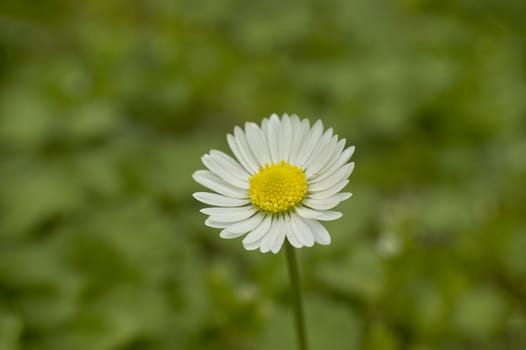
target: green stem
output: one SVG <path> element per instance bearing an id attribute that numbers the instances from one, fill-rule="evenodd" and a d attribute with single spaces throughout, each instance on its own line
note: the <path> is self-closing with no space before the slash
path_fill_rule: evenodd
<path id="1" fill-rule="evenodd" d="M 300 287 L 299 276 L 297 261 L 294 247 L 287 241 L 286 244 L 286 255 L 291 287 L 291 296 L 294 312 L 295 321 L 298 340 L 298 350 L 308 350 L 304 318 L 303 314 L 302 299 Z"/>

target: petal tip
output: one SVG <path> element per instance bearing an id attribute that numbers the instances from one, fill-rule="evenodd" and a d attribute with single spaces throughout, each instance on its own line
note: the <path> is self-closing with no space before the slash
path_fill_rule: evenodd
<path id="1" fill-rule="evenodd" d="M 330 236 L 327 240 L 319 241 L 317 242 L 321 245 L 325 245 L 326 246 L 331 244 L 331 241 Z"/>

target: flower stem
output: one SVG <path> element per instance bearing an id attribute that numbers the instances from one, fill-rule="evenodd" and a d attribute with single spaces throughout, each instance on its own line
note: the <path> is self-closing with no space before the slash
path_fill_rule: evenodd
<path id="1" fill-rule="evenodd" d="M 287 240 L 286 245 L 286 255 L 288 268 L 291 287 L 291 297 L 293 306 L 298 342 L 298 350 L 308 350 L 303 310 L 298 268 L 295 249 Z"/>

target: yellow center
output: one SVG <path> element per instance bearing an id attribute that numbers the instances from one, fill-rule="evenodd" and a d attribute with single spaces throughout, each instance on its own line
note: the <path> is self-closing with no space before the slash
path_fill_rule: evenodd
<path id="1" fill-rule="evenodd" d="M 249 190 L 249 194 L 252 204 L 265 212 L 274 214 L 286 212 L 301 202 L 305 196 L 307 189 L 307 180 L 303 170 L 284 161 L 279 162 L 281 163 L 267 164 L 261 168 L 258 173 L 250 177 L 249 181 L 250 185 Z"/>

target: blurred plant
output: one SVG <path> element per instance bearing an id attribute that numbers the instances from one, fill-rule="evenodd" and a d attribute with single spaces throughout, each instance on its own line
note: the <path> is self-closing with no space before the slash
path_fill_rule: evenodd
<path id="1" fill-rule="evenodd" d="M 308 330 L 312 350 L 526 349 L 526 233 L 525 228 L 526 192 L 521 190 L 526 176 L 526 48 L 526 1 L 385 0 L 281 1 L 248 2 L 239 0 L 70 1 L 66 0 L 32 1 L 4 0 L 0 2 L 0 350 L 161 350 L 176 349 L 233 350 L 294 349 L 287 272 L 280 255 L 258 256 L 216 236 L 204 226 L 192 193 L 200 190 L 190 176 L 199 166 L 200 156 L 222 142 L 231 125 L 244 123 L 246 116 L 268 115 L 272 110 L 291 110 L 320 116 L 360 147 L 358 171 L 353 174 L 353 191 L 360 199 L 339 204 L 347 219 L 323 223 L 335 243 L 320 249 L 304 249 L 299 255 L 308 319 L 330 320 Z"/>

